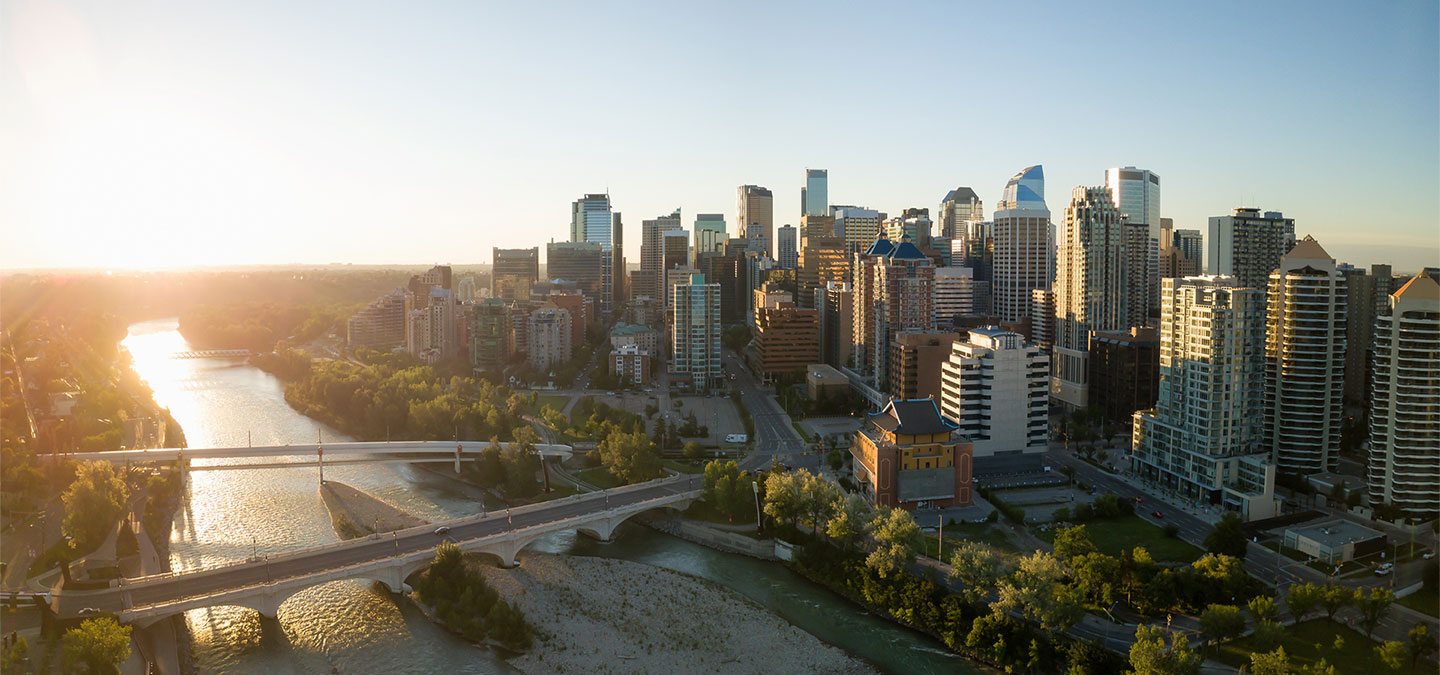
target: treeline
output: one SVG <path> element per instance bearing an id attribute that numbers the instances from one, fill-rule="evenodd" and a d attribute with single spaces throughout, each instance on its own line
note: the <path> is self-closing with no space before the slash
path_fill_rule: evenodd
<path id="1" fill-rule="evenodd" d="M 230 305 L 207 305 L 193 308 L 179 314 L 179 330 L 189 343 L 200 349 L 247 349 L 258 352 L 269 352 L 282 340 L 297 344 L 306 342 L 322 335 L 333 327 L 345 313 L 343 308 L 332 306 L 327 307 L 282 305 L 271 303 L 247 303 Z"/>
<path id="2" fill-rule="evenodd" d="M 346 361 L 315 361 L 304 375 L 287 384 L 285 394 L 288 403 L 303 414 L 322 421 L 356 438 L 373 441 L 391 439 L 428 440 L 512 438 L 515 429 L 526 424 L 523 416 L 535 400 L 534 394 L 520 394 L 485 380 L 458 376 L 443 378 L 434 367 L 421 365 L 401 367 L 387 363 L 360 366 Z"/>
<path id="3" fill-rule="evenodd" d="M 413 586 L 420 600 L 434 609 L 438 618 L 447 626 L 475 642 L 490 640 L 508 649 L 517 650 L 529 649 L 533 640 L 534 630 L 517 607 L 499 598 L 498 593 L 487 584 L 482 574 L 467 565 L 458 546 L 451 542 L 444 542 L 437 547 L 435 557 L 430 566 L 419 574 Z"/>

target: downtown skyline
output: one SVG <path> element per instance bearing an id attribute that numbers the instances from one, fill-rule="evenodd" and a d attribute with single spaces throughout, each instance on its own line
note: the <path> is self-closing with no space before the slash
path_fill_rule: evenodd
<path id="1" fill-rule="evenodd" d="M 1111 5 L 1025 14 L 1026 10 L 966 10 L 967 31 L 942 30 L 958 8 L 912 4 L 887 15 L 796 5 L 774 9 L 755 29 L 756 49 L 695 50 L 681 29 L 741 22 L 747 8 L 666 10 L 653 17 L 637 5 L 584 16 L 578 23 L 618 37 L 584 51 L 563 43 L 579 31 L 568 11 L 434 5 L 398 20 L 377 10 L 259 7 L 240 11 L 178 6 L 156 9 L 18 2 L 1 10 L 6 47 L 0 54 L 0 141 L 0 221 L 11 244 L 0 251 L 0 268 L 113 268 L 269 264 L 488 263 L 491 248 L 530 247 L 567 239 L 570 203 L 584 194 L 608 191 L 627 226 L 626 259 L 639 262 L 640 223 L 680 208 L 687 231 L 698 213 L 724 213 L 730 236 L 737 236 L 735 188 L 750 183 L 772 189 L 776 227 L 799 224 L 806 168 L 829 170 L 829 202 L 865 206 L 896 215 L 908 207 L 932 208 L 955 186 L 973 187 L 992 216 L 1006 179 L 1027 165 L 1045 165 L 1048 206 L 1058 214 L 1071 187 L 1103 185 L 1107 168 L 1130 165 L 1153 170 L 1166 181 L 1161 213 L 1182 229 L 1205 229 L 1206 219 L 1243 206 L 1283 212 L 1342 261 L 1360 265 L 1389 261 L 1399 272 L 1437 263 L 1440 196 L 1436 7 L 1406 2 L 1384 17 L 1342 5 L 1199 9 Z M 914 51 L 801 50 L 797 15 L 823 34 L 899 35 Z M 1138 25 L 1154 36 L 1143 54 L 1115 47 Z M 1073 63 L 1114 64 L 1115 76 L 1094 78 Z M 1137 97 L 1150 105 L 1146 116 L 1123 113 Z M 556 49 L 525 49 L 527 40 L 544 35 Z M 1015 31 L 1025 31 L 1033 49 L 1014 51 Z M 1014 96 L 1031 96 L 1038 105 L 1009 106 Z M 1012 91 L 1018 76 L 1034 93 Z M 747 90 L 744 105 L 726 93 Z"/>

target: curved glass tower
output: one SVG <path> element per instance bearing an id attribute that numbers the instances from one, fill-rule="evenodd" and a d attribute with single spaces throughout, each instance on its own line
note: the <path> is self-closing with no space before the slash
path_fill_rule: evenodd
<path id="1" fill-rule="evenodd" d="M 1021 321 L 1028 316 L 1032 289 L 1048 290 L 1051 284 L 1054 250 L 1054 235 L 1050 212 L 1044 201 L 1044 179 L 1042 165 L 1034 165 L 1021 170 L 1008 181 L 994 217 L 993 232 L 994 258 L 992 277 L 994 313 L 1007 322 Z"/>

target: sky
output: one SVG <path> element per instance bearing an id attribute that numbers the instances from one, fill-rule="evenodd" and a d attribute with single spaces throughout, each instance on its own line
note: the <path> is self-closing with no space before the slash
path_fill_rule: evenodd
<path id="1" fill-rule="evenodd" d="M 1244 205 L 1283 212 L 1339 259 L 1359 265 L 1390 261 L 1398 271 L 1440 264 L 1440 7 L 1434 0 L 1384 2 L 813 3 L 809 2 L 45 2 L 10 0 L 0 5 L 0 268 L 122 268 L 295 263 L 486 263 L 493 247 L 529 247 L 567 238 L 570 203 L 587 192 L 609 192 L 626 225 L 627 257 L 637 261 L 641 221 L 681 208 L 688 229 L 696 213 L 722 212 L 735 232 L 738 184 L 761 184 L 774 190 L 776 224 L 798 223 L 805 168 L 828 168 L 830 201 L 898 213 L 909 206 L 935 208 L 948 189 L 970 185 L 992 212 L 1006 180 L 1024 166 L 1044 164 L 1048 204 L 1058 222 L 1074 185 L 1103 185 L 1105 168 L 1134 164 L 1162 176 L 1162 214 L 1181 228 L 1206 229 L 1206 219 Z"/>

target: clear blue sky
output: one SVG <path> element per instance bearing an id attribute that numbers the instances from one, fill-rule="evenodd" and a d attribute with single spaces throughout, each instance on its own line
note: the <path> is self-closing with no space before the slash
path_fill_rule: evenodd
<path id="1" fill-rule="evenodd" d="M 304 262 L 402 263 L 489 262 L 491 246 L 522 247 L 566 237 L 570 201 L 584 193 L 608 190 L 626 219 L 629 256 L 637 259 L 640 221 L 682 207 L 687 226 L 698 212 L 723 212 L 734 229 L 737 184 L 757 182 L 776 191 L 776 223 L 797 222 L 804 168 L 828 168 L 831 200 L 896 212 L 911 205 L 932 208 L 951 187 L 972 185 L 991 211 L 1007 177 L 1027 164 L 1046 165 L 1048 203 L 1059 218 L 1072 186 L 1102 184 L 1105 167 L 1136 164 L 1163 176 L 1163 212 L 1180 227 L 1205 229 L 1205 218 L 1244 205 L 1283 211 L 1340 258 L 1359 264 L 1391 261 L 1401 270 L 1440 262 L 1440 19 L 1436 2 L 1008 3 L 652 3 L 72 2 L 15 0 L 0 8 L 0 267 L 112 267 Z"/>

